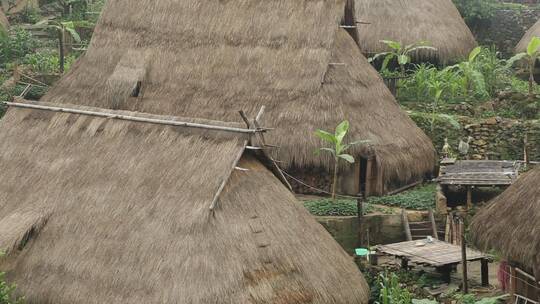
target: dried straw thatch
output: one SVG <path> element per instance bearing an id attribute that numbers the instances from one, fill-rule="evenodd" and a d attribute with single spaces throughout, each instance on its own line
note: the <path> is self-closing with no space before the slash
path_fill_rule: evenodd
<path id="1" fill-rule="evenodd" d="M 519 263 L 531 271 L 536 271 L 540 276 L 540 167 L 521 177 L 501 195 L 495 199 L 475 216 L 471 225 L 471 229 L 475 242 L 484 249 L 492 248 L 497 250 L 508 260 Z"/>
<path id="2" fill-rule="evenodd" d="M 438 48 L 437 52 L 426 50 L 421 51 L 416 54 L 416 60 L 436 60 L 443 64 L 466 58 L 469 53 L 477 44 L 473 35 L 461 16 L 459 12 L 451 0 L 355 0 L 356 18 L 357 22 L 365 22 L 370 24 L 359 24 L 359 45 L 364 54 L 371 55 L 389 50 L 380 40 L 389 40 L 398 41 L 405 45 L 426 41 L 432 46 Z"/>
<path id="3" fill-rule="evenodd" d="M 534 36 L 539 37 L 540 37 L 540 20 L 539 20 L 527 31 L 518 44 L 515 49 L 515 53 L 525 52 L 529 43 Z"/>
<path id="4" fill-rule="evenodd" d="M 314 151 L 323 144 L 313 133 L 317 128 L 332 129 L 345 118 L 351 121 L 350 140 L 370 139 L 373 147 L 356 147 L 353 152 L 356 156 L 375 154 L 386 183 L 403 183 L 417 179 L 433 169 L 435 158 L 435 152 L 431 141 L 401 110 L 377 73 L 362 56 L 351 37 L 338 26 L 346 5 L 342 0 L 263 1 L 257 0 L 208 2 L 194 3 L 187 1 L 118 0 L 108 2 L 87 53 L 43 100 L 58 103 L 70 103 L 159 114 L 206 118 L 217 120 L 241 121 L 235 110 L 244 110 L 253 117 L 263 104 L 267 107 L 263 122 L 266 126 L 277 128 L 268 137 L 268 142 L 281 147 L 274 156 L 286 166 L 321 167 L 329 170 L 329 159 L 315 156 Z M 138 81 L 142 84 L 139 98 L 129 97 Z"/>
<path id="5" fill-rule="evenodd" d="M 208 211 L 212 199 L 243 147 L 246 136 L 224 132 L 143 123 L 72 114 L 12 108 L 0 122 L 0 245 L 13 248 L 0 265 L 30 303 L 303 303 L 367 303 L 368 287 L 353 261 L 322 227 L 315 221 L 288 190 L 251 153 L 245 153 L 238 166 L 249 171 L 235 169 L 222 193 L 214 216 Z M 33 230 L 22 244 L 20 240 L 29 230 Z"/>

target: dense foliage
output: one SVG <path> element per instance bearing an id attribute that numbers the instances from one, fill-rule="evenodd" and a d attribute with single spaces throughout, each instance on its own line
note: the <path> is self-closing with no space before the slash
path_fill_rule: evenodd
<path id="1" fill-rule="evenodd" d="M 350 199 L 340 199 L 335 201 L 335 202 L 331 199 L 321 199 L 317 200 L 309 200 L 304 202 L 304 207 L 312 214 L 318 216 L 357 216 L 358 214 L 357 201 Z M 372 205 L 368 203 L 363 203 L 363 213 L 364 215 L 375 212 L 388 213 L 392 211 Z"/>
<path id="2" fill-rule="evenodd" d="M 430 184 L 428 185 L 424 185 L 395 195 L 378 197 L 372 197 L 368 198 L 368 202 L 372 204 L 387 205 L 387 206 L 398 207 L 408 209 L 423 210 L 427 210 L 435 208 L 435 185 Z"/>
<path id="3" fill-rule="evenodd" d="M 453 0 L 454 3 L 467 23 L 471 24 L 483 20 L 488 19 L 494 15 L 497 6 L 498 0 Z"/>

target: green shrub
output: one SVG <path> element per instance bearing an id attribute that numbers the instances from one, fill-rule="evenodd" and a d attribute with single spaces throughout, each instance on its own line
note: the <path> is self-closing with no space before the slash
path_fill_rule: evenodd
<path id="1" fill-rule="evenodd" d="M 1 272 L 0 273 L 0 304 L 23 304 L 24 302 L 24 298 L 20 298 L 15 296 L 14 294 L 16 289 L 16 286 L 11 284 L 6 283 L 5 278 L 5 273 Z"/>
<path id="2" fill-rule="evenodd" d="M 9 63 L 15 60 L 18 60 L 33 52 L 40 46 L 40 42 L 36 39 L 27 31 L 19 27 L 14 27 L 10 29 L 9 34 L 2 38 L 0 36 L 0 67 L 5 67 Z"/>
<path id="3" fill-rule="evenodd" d="M 356 200 L 348 199 L 342 199 L 338 200 L 334 203 L 333 199 L 322 199 L 318 200 L 310 200 L 304 202 L 304 207 L 312 214 L 316 216 L 358 216 L 357 205 Z M 379 208 L 368 203 L 363 203 L 363 211 L 364 215 L 370 213 L 375 212 L 388 213 L 392 211 L 383 208 Z"/>
<path id="4" fill-rule="evenodd" d="M 427 210 L 435 208 L 435 184 L 430 184 L 428 185 L 424 185 L 402 193 L 390 196 L 376 197 L 372 197 L 368 198 L 368 203 L 384 205 L 403 208 L 407 209 L 422 210 Z"/>
<path id="5" fill-rule="evenodd" d="M 498 4 L 498 0 L 452 0 L 460 12 L 462 16 L 469 25 L 486 20 L 494 16 Z"/>

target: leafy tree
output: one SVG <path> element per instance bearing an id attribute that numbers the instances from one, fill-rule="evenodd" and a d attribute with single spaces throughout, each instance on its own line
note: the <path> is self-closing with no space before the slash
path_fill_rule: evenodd
<path id="1" fill-rule="evenodd" d="M 403 45 L 399 42 L 388 40 L 381 40 L 379 41 L 387 45 L 390 49 L 390 51 L 377 54 L 369 59 L 370 62 L 374 61 L 381 57 L 384 57 L 383 63 L 381 69 L 383 71 L 387 69 L 388 65 L 392 60 L 396 59 L 398 64 L 400 68 L 400 72 L 402 77 L 406 75 L 406 65 L 411 63 L 411 55 L 412 53 L 423 49 L 428 50 L 432 50 L 436 51 L 437 49 L 433 47 L 429 46 L 427 42 L 420 42 L 408 45 Z"/>
<path id="2" fill-rule="evenodd" d="M 65 62 L 64 41 L 65 33 L 69 33 L 76 42 L 80 43 L 81 41 L 80 37 L 76 30 L 73 21 L 59 21 L 48 19 L 42 21 L 37 23 L 36 25 L 45 25 L 49 28 L 57 31 L 58 35 L 59 46 L 60 68 L 60 73 L 64 73 L 65 69 Z"/>
<path id="3" fill-rule="evenodd" d="M 517 54 L 508 60 L 508 66 L 512 66 L 515 62 L 524 60 L 527 69 L 529 74 L 529 87 L 528 92 L 529 100 L 534 100 L 534 86 L 535 82 L 534 77 L 534 71 L 536 62 L 540 56 L 540 37 L 533 37 L 529 43 L 526 52 L 524 52 Z"/>
<path id="4" fill-rule="evenodd" d="M 333 184 L 332 185 L 332 198 L 335 202 L 336 196 L 337 182 L 339 166 L 339 161 L 344 160 L 350 163 L 354 163 L 355 161 L 354 157 L 350 155 L 345 153 L 349 148 L 355 145 L 366 143 L 368 141 L 358 141 L 347 144 L 344 143 L 344 139 L 348 132 L 350 126 L 348 121 L 342 121 L 336 128 L 333 134 L 329 132 L 321 130 L 317 130 L 315 134 L 324 141 L 332 145 L 332 147 L 325 147 L 318 149 L 316 153 L 323 151 L 330 153 L 333 157 L 334 161 Z"/>

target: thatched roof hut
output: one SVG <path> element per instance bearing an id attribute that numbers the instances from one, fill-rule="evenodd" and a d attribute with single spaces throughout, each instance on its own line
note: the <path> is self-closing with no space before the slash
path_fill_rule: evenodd
<path id="1" fill-rule="evenodd" d="M 11 108 L 0 123 L 0 248 L 8 254 L 0 264 L 0 269 L 8 272 L 8 280 L 16 284 L 29 303 L 316 303 L 367 303 L 368 286 L 352 259 L 312 217 L 286 188 L 261 162 L 259 156 L 243 151 L 246 134 L 122 120 L 69 113 Z M 94 111 L 171 121 L 179 118 L 96 109 L 89 109 Z M 225 185 L 213 215 L 208 209 L 223 181 Z M 185 121 L 231 127 L 240 126 L 202 120 L 179 119 Z"/>
<path id="2" fill-rule="evenodd" d="M 313 134 L 316 129 L 332 129 L 345 118 L 351 122 L 350 140 L 371 139 L 371 147 L 353 147 L 352 154 L 363 157 L 376 156 L 378 179 L 376 192 L 382 193 L 393 187 L 416 181 L 432 170 L 435 160 L 435 151 L 430 140 L 399 107 L 377 73 L 362 56 L 351 37 L 339 26 L 345 7 L 344 1 L 305 0 L 299 1 L 283 1 L 204 2 L 194 5 L 187 1 L 118 0 L 107 3 L 87 53 L 57 85 L 42 99 L 50 102 L 71 103 L 160 114 L 207 118 L 217 120 L 241 121 L 235 111 L 243 109 L 253 117 L 262 105 L 267 106 L 263 124 L 276 128 L 268 137 L 268 142 L 279 147 L 273 155 L 285 167 L 317 167 L 330 172 L 330 159 L 314 155 L 314 151 L 324 144 Z M 265 17 L 254 18 L 263 12 Z"/>
<path id="3" fill-rule="evenodd" d="M 540 20 L 539 20 L 528 30 L 519 42 L 515 50 L 516 53 L 526 52 L 527 47 L 529 43 L 534 36 L 539 37 L 540 37 Z"/>
<path id="4" fill-rule="evenodd" d="M 461 16 L 459 12 L 451 0 L 355 0 L 356 20 L 365 24 L 359 24 L 359 45 L 364 54 L 371 56 L 388 50 L 386 45 L 379 41 L 384 40 L 391 40 L 400 42 L 405 45 L 426 41 L 432 46 L 436 47 L 438 51 L 423 50 L 417 53 L 415 59 L 437 61 L 443 64 L 458 61 L 467 57 L 469 53 L 477 44 L 473 35 Z"/>
<path id="5" fill-rule="evenodd" d="M 471 230 L 475 243 L 483 249 L 496 249 L 508 260 L 516 263 L 521 267 L 540 276 L 540 168 L 537 168 L 521 177 L 502 194 L 495 199 L 486 207 L 479 211 L 472 221 Z"/>

